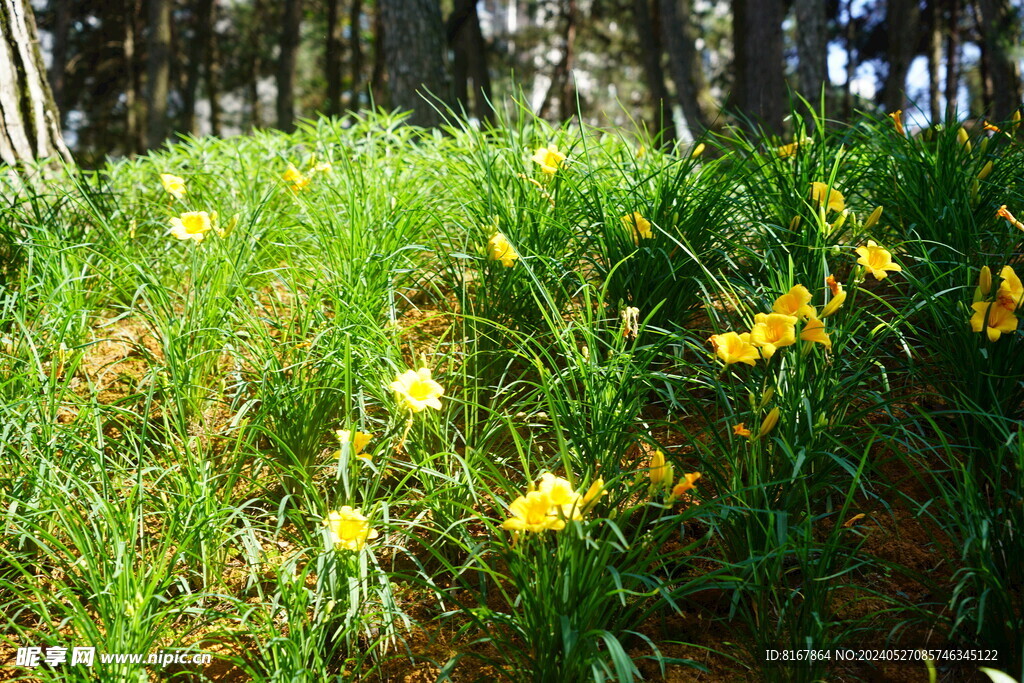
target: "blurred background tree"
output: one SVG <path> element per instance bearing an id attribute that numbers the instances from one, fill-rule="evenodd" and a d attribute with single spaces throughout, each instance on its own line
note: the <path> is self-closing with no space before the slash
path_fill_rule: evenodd
<path id="1" fill-rule="evenodd" d="M 1018 0 L 312 0 L 121 0 L 104 4 L 82 0 L 35 0 L 41 44 L 66 139 L 81 162 L 92 165 L 107 155 L 131 155 L 184 135 L 231 135 L 270 125 L 290 130 L 300 118 L 373 106 L 414 110 L 413 121 L 434 126 L 440 119 L 433 107 L 445 105 L 474 120 L 492 120 L 492 105 L 521 95 L 525 105 L 554 122 L 582 114 L 588 122 L 607 125 L 640 122 L 665 145 L 739 122 L 782 134 L 792 90 L 816 103 L 823 92 L 831 116 L 843 119 L 857 110 L 907 110 L 911 121 L 923 126 L 954 111 L 958 117 L 1005 119 L 1020 105 L 1022 1 Z M 419 96 L 426 90 L 434 95 L 432 105 Z"/>

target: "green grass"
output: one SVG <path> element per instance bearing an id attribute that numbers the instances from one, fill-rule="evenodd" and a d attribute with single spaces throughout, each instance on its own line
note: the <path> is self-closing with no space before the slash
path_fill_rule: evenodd
<path id="1" fill-rule="evenodd" d="M 629 132 L 552 127 L 511 106 L 497 128 L 421 131 L 383 113 L 304 122 L 293 135 L 270 132 L 235 139 L 189 139 L 141 158 L 4 191 L 0 215 L 0 620 L 10 676 L 46 680 L 210 680 L 226 672 L 237 680 L 398 680 L 410 674 L 449 680 L 660 680 L 703 669 L 715 680 L 873 679 L 879 672 L 826 660 L 780 666 L 765 662 L 764 649 L 998 646 L 1000 670 L 1024 675 L 1020 525 L 1024 333 L 1017 329 L 991 341 L 968 324 L 977 300 L 1000 304 L 1001 268 L 1021 268 L 1022 231 L 995 213 L 1001 205 L 1024 214 L 1024 168 L 1019 143 L 1004 133 L 976 132 L 967 147 L 954 124 L 914 137 L 898 136 L 888 118 L 835 126 L 821 112 L 793 113 L 795 142 L 733 133 L 663 153 Z M 773 355 L 738 344 L 751 363 L 733 362 L 722 341 L 747 331 L 797 284 L 807 288 L 817 317 L 842 288 L 846 300 L 821 320 L 829 344 L 799 339 L 816 324 L 802 311 Z M 207 652 L 218 662 L 162 668 L 124 662 L 45 668 L 13 667 L 15 648 L 96 646 L 99 653 Z M 600 479 L 604 492 L 576 519 L 545 503 L 531 532 L 507 528 L 521 505 L 547 474 L 581 494 Z M 397 376 L 424 367 L 443 388 L 438 411 L 391 390 Z M 868 239 L 886 248 L 901 269 L 879 279 L 857 261 Z M 200 210 L 213 218 L 202 242 L 174 238 L 170 220 Z M 531 161 L 535 149 L 553 144 L 567 156 L 553 174 Z M 366 517 L 346 532 L 324 522 L 346 506 Z M 339 442 L 338 429 L 372 435 L 362 454 Z M 813 198 L 814 182 L 843 194 L 842 211 Z M 183 177 L 188 191 L 178 199 L 162 189 L 161 172 Z M 990 292 L 975 291 L 982 265 L 996 276 Z M 901 562 L 912 550 L 930 558 L 924 565 Z M 938 663 L 940 681 L 965 671 Z M 282 179 L 291 164 L 305 180 Z"/>

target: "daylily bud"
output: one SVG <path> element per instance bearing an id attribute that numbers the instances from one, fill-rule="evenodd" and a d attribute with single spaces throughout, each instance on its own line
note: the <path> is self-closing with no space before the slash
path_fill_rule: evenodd
<path id="1" fill-rule="evenodd" d="M 795 232 L 798 229 L 801 222 L 801 215 L 796 215 L 791 221 L 788 228 L 791 232 Z"/>
<path id="2" fill-rule="evenodd" d="M 779 419 L 780 412 L 778 407 L 774 407 L 767 415 L 762 422 L 756 439 L 762 439 L 768 435 L 776 425 Z"/>
<path id="3" fill-rule="evenodd" d="M 977 205 L 979 200 L 980 188 L 979 178 L 974 178 L 971 182 L 971 188 L 970 188 L 972 204 Z"/>
<path id="4" fill-rule="evenodd" d="M 832 225 L 832 230 L 837 230 L 841 228 L 845 223 L 849 214 L 850 213 L 848 209 L 844 209 Z"/>
<path id="5" fill-rule="evenodd" d="M 992 276 L 990 268 L 986 265 L 981 268 L 978 284 L 978 289 L 982 297 L 986 296 L 990 293 L 992 286 Z"/>
<path id="6" fill-rule="evenodd" d="M 992 161 L 988 161 L 983 167 L 977 176 L 977 180 L 984 180 L 991 172 L 993 168 L 993 164 Z"/>
<path id="7" fill-rule="evenodd" d="M 602 495 L 608 495 L 604 488 L 604 483 L 603 478 L 597 478 L 592 484 L 583 496 L 581 507 L 581 513 L 587 513 L 599 499 Z"/>
<path id="8" fill-rule="evenodd" d="M 758 409 L 763 410 L 772 399 L 774 397 L 775 389 L 774 387 L 769 387 L 763 394 Z"/>
<path id="9" fill-rule="evenodd" d="M 1013 114 L 1011 118 L 1012 123 L 1011 128 L 1011 133 L 1016 134 L 1017 129 L 1020 124 L 1021 120 L 1021 113 L 1019 108 Z"/>
<path id="10" fill-rule="evenodd" d="M 979 146 L 980 154 L 984 155 L 987 151 L 991 138 L 987 137 L 984 137 L 981 142 Z"/>
<path id="11" fill-rule="evenodd" d="M 960 145 L 965 147 L 969 153 L 971 149 L 968 135 L 966 131 L 963 127 L 960 127 L 957 132 L 957 139 Z"/>
<path id="12" fill-rule="evenodd" d="M 666 462 L 664 454 L 661 450 L 655 450 L 651 458 L 649 468 L 649 475 L 652 489 L 656 489 L 669 484 L 672 482 L 674 473 L 672 465 Z"/>
<path id="13" fill-rule="evenodd" d="M 883 207 L 880 205 L 874 209 L 865 222 L 863 226 L 863 230 L 867 230 L 874 226 L 879 220 L 882 215 L 883 211 Z"/>
<path id="14" fill-rule="evenodd" d="M 695 159 L 701 157 L 706 147 L 704 143 L 699 143 L 694 149 L 691 154 L 691 158 Z"/>

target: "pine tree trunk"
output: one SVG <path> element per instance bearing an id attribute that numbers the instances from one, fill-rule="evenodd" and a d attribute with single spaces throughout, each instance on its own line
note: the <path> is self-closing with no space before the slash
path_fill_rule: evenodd
<path id="1" fill-rule="evenodd" d="M 669 71 L 675 86 L 678 99 L 691 136 L 699 137 L 706 132 L 720 128 L 718 120 L 718 107 L 711 94 L 703 68 L 702 57 L 696 46 L 698 28 L 694 22 L 693 0 L 659 0 L 658 6 L 662 37 L 668 56 Z"/>
<path id="2" fill-rule="evenodd" d="M 391 107 L 413 112 L 408 120 L 411 124 L 429 127 L 438 125 L 442 121 L 433 106 L 443 106 L 447 101 L 447 89 L 443 65 L 444 33 L 440 8 L 437 0 L 380 0 L 379 5 L 383 30 L 383 53 L 388 82 Z"/>
<path id="3" fill-rule="evenodd" d="M 1013 14 L 1008 0 L 979 0 L 980 19 L 988 71 L 988 79 L 992 110 L 990 114 L 995 121 L 1006 121 L 1020 105 L 1021 95 L 1021 76 L 1018 63 L 1011 55 L 1011 50 L 1021 42 L 1020 26 L 1012 20 Z"/>
<path id="4" fill-rule="evenodd" d="M 182 130 L 192 134 L 198 134 L 198 128 L 195 119 L 195 112 L 198 93 L 198 86 L 204 65 L 208 62 L 207 53 L 211 43 L 210 35 L 212 31 L 213 21 L 213 0 L 197 0 L 194 7 L 195 25 L 193 34 L 195 39 L 195 48 L 188 51 L 189 60 L 187 69 L 186 82 L 183 94 Z"/>
<path id="5" fill-rule="evenodd" d="M 949 13 L 947 37 L 947 62 L 945 88 L 947 115 L 950 120 L 956 120 L 959 83 L 960 40 L 959 17 L 960 4 L 958 0 L 949 0 Z"/>
<path id="6" fill-rule="evenodd" d="M 920 12 L 918 0 L 888 0 L 886 12 L 886 22 L 888 29 L 888 41 L 886 50 L 888 70 L 883 86 L 882 103 L 886 111 L 891 113 L 904 107 L 906 79 L 920 35 L 918 31 Z"/>
<path id="7" fill-rule="evenodd" d="M 325 73 L 327 90 L 325 110 L 330 115 L 335 116 L 341 114 L 341 92 L 342 88 L 341 77 L 342 64 L 341 57 L 342 50 L 340 13 L 339 8 L 340 0 L 327 0 L 327 30 L 325 52 Z"/>
<path id="8" fill-rule="evenodd" d="M 12 166 L 39 158 L 49 158 L 71 163 L 71 156 L 61 137 L 59 118 L 48 81 L 39 47 L 34 15 L 27 0 L 0 0 L 0 162 Z"/>
<path id="9" fill-rule="evenodd" d="M 633 6 L 635 23 L 639 40 L 643 69 L 654 112 L 653 139 L 664 149 L 671 148 L 675 141 L 676 136 L 671 102 L 669 98 L 661 62 L 662 56 L 662 45 L 659 33 L 660 15 L 657 27 L 650 10 L 649 0 L 634 0 Z"/>
<path id="10" fill-rule="evenodd" d="M 742 113 L 760 121 L 768 132 L 781 133 L 785 104 L 785 82 L 783 74 L 783 39 L 782 31 L 783 9 L 781 0 L 733 0 L 735 65 L 736 81 L 734 91 L 737 107 Z"/>
<path id="11" fill-rule="evenodd" d="M 350 41 L 351 45 L 350 60 L 351 86 L 351 95 L 349 99 L 349 104 L 352 109 L 358 108 L 361 93 L 364 87 L 363 68 L 364 58 L 362 48 L 362 33 L 361 29 L 362 19 L 362 0 L 352 0 L 349 22 L 350 26 Z"/>
<path id="12" fill-rule="evenodd" d="M 486 46 L 480 26 L 476 0 L 457 0 L 453 10 L 446 23 L 446 33 L 449 46 L 453 52 L 452 73 L 454 103 L 468 114 L 472 111 L 480 121 L 493 121 L 493 111 L 490 103 L 491 87 L 487 62 L 487 53 Z M 470 100 L 470 81 L 473 85 L 472 104 Z"/>
<path id="13" fill-rule="evenodd" d="M 68 37 L 71 19 L 71 7 L 69 2 L 58 2 L 55 9 L 55 22 L 53 30 L 53 45 L 51 53 L 50 81 L 55 105 L 59 113 L 63 113 L 65 104 L 64 95 L 64 87 L 66 76 Z"/>
<path id="14" fill-rule="evenodd" d="M 280 43 L 280 55 L 278 65 L 277 90 L 277 124 L 280 129 L 287 132 L 294 130 L 294 82 L 302 16 L 302 0 L 285 0 L 283 26 Z"/>
<path id="15" fill-rule="evenodd" d="M 147 97 L 148 104 L 147 147 L 151 149 L 156 148 L 164 142 L 168 134 L 167 111 L 170 77 L 171 13 L 170 0 L 148 0 L 150 9 L 149 18 Z"/>
<path id="16" fill-rule="evenodd" d="M 822 88 L 827 81 L 827 40 L 825 4 L 820 0 L 794 0 L 797 31 L 797 73 L 800 93 L 812 103 L 816 103 L 821 96 Z"/>
<path id="17" fill-rule="evenodd" d="M 931 124 L 936 125 L 942 121 L 942 114 L 940 104 L 940 94 L 941 90 L 939 73 L 942 59 L 942 46 L 941 41 L 942 35 L 941 12 L 937 0 L 927 3 L 930 11 L 929 20 L 928 62 L 929 80 L 929 109 Z"/>

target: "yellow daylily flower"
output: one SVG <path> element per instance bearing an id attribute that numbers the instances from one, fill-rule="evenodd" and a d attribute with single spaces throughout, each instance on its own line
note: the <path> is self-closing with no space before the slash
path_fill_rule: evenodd
<path id="1" fill-rule="evenodd" d="M 824 325 L 822 321 L 816 318 L 810 318 L 804 324 L 800 334 L 800 339 L 804 341 L 824 344 L 826 348 L 831 349 L 831 341 L 824 329 Z"/>
<path id="2" fill-rule="evenodd" d="M 738 363 L 743 363 L 753 366 L 760 355 L 757 349 L 750 342 L 750 333 L 725 332 L 724 334 L 714 335 L 709 338 L 718 357 L 727 365 Z"/>
<path id="3" fill-rule="evenodd" d="M 673 501 L 683 497 L 687 492 L 696 489 L 696 483 L 702 476 L 700 472 L 685 473 L 679 480 L 677 484 L 672 489 L 670 499 Z"/>
<path id="4" fill-rule="evenodd" d="M 1024 230 L 1024 223 L 1016 219 L 1012 213 L 1008 210 L 1006 205 L 1001 205 L 997 211 L 997 216 L 1005 219 L 1015 227 L 1021 230 Z"/>
<path id="5" fill-rule="evenodd" d="M 732 427 L 734 435 L 742 437 L 751 437 L 751 431 L 742 422 L 737 424 Z"/>
<path id="6" fill-rule="evenodd" d="M 1021 281 L 1011 266 L 1004 266 L 1000 272 L 1000 277 L 1003 279 L 996 293 L 996 302 L 1002 307 L 1012 312 L 1019 307 L 1024 296 L 1024 286 Z"/>
<path id="7" fill-rule="evenodd" d="M 351 454 L 359 458 L 368 460 L 372 460 L 372 455 L 363 452 L 365 447 L 373 437 L 373 434 L 357 431 L 353 434 L 350 430 L 337 430 L 337 435 L 341 444 L 350 443 Z"/>
<path id="8" fill-rule="evenodd" d="M 832 188 L 831 190 L 825 183 L 819 182 L 811 182 L 811 199 L 820 205 L 825 204 L 828 209 L 838 212 L 842 212 L 845 208 L 845 198 L 839 190 Z"/>
<path id="9" fill-rule="evenodd" d="M 902 110 L 897 110 L 887 115 L 893 120 L 895 130 L 898 135 L 903 136 L 905 135 L 904 125 L 902 119 Z"/>
<path id="10" fill-rule="evenodd" d="M 777 313 L 766 314 L 758 312 L 755 316 L 755 323 L 750 332 L 750 343 L 761 350 L 762 355 L 766 359 L 770 358 L 777 349 L 796 343 L 795 328 L 798 318 L 794 316 Z"/>
<path id="11" fill-rule="evenodd" d="M 857 247 L 855 251 L 859 256 L 857 263 L 862 266 L 878 280 L 885 279 L 888 275 L 888 271 L 901 272 L 903 268 L 893 262 L 891 253 L 870 239 L 866 246 Z"/>
<path id="12" fill-rule="evenodd" d="M 445 393 L 443 387 L 432 379 L 430 368 L 423 367 L 418 370 L 409 370 L 397 376 L 395 380 L 389 386 L 395 393 L 397 399 L 413 412 L 418 413 L 428 407 L 438 410 L 442 409 L 439 398 Z"/>
<path id="13" fill-rule="evenodd" d="M 640 238 L 647 239 L 652 239 L 654 236 L 651 227 L 651 223 L 638 212 L 635 212 L 621 217 L 621 222 L 626 226 L 630 233 L 635 244 L 638 244 Z"/>
<path id="14" fill-rule="evenodd" d="M 990 342 L 996 342 L 1002 334 L 1015 332 L 1018 326 L 1018 319 L 1011 311 L 995 302 L 987 302 L 982 301 L 971 304 L 975 312 L 970 321 L 973 332 L 981 332 L 984 328 Z"/>
<path id="15" fill-rule="evenodd" d="M 809 305 L 812 296 L 805 286 L 798 284 L 790 289 L 786 294 L 782 295 L 776 299 L 773 305 L 773 312 L 786 315 L 794 316 L 805 319 L 816 316 L 816 311 L 814 307 Z"/>
<path id="16" fill-rule="evenodd" d="M 328 530 L 328 534 L 335 548 L 353 551 L 359 551 L 364 547 L 366 540 L 378 538 L 378 532 L 370 528 L 367 519 L 359 511 L 349 506 L 344 506 L 336 511 L 331 511 L 323 521 Z"/>
<path id="17" fill-rule="evenodd" d="M 178 176 L 166 173 L 162 173 L 160 176 L 161 183 L 166 192 L 172 195 L 177 199 L 182 199 L 186 193 L 186 187 L 184 179 Z"/>
<path id="18" fill-rule="evenodd" d="M 537 149 L 531 159 L 541 166 L 541 170 L 546 174 L 551 175 L 555 174 L 566 158 L 565 154 L 559 151 L 556 144 L 550 144 L 547 148 L 541 147 Z"/>
<path id="19" fill-rule="evenodd" d="M 287 183 L 289 183 L 289 187 L 293 192 L 297 192 L 306 188 L 310 183 L 310 179 L 304 175 L 293 165 L 289 164 L 285 173 L 281 177 Z"/>
<path id="20" fill-rule="evenodd" d="M 560 517 L 552 506 L 551 502 L 547 494 L 541 491 L 530 491 L 524 496 L 519 496 L 509 506 L 509 512 L 513 515 L 502 523 L 502 529 L 514 531 L 526 531 L 537 533 L 550 529 L 559 530 L 565 528 L 565 520 Z"/>
<path id="21" fill-rule="evenodd" d="M 549 473 L 544 473 L 538 485 L 537 490 L 545 494 L 548 498 L 551 506 L 557 508 L 563 519 L 582 520 L 583 498 L 575 491 L 567 480 Z"/>
<path id="22" fill-rule="evenodd" d="M 504 234 L 500 232 L 495 232 L 490 238 L 487 245 L 488 258 L 495 261 L 499 261 L 506 267 L 512 267 L 519 258 L 519 254 L 509 242 Z"/>
<path id="23" fill-rule="evenodd" d="M 184 212 L 178 217 L 174 217 L 169 220 L 172 227 L 171 234 L 175 237 L 182 240 L 193 240 L 197 242 L 202 242 L 207 232 L 212 228 L 211 216 L 206 211 Z"/>

